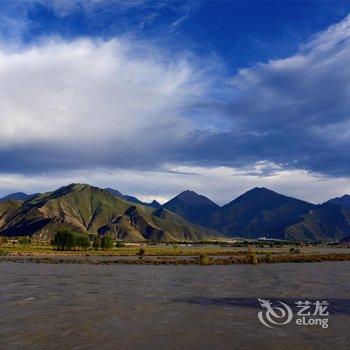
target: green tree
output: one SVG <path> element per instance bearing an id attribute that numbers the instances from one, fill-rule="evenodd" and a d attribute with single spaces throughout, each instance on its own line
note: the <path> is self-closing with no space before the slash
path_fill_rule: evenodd
<path id="1" fill-rule="evenodd" d="M 101 248 L 101 240 L 99 236 L 97 234 L 93 239 L 92 243 L 93 247 L 96 251 L 100 248 Z"/>
<path id="2" fill-rule="evenodd" d="M 119 240 L 117 240 L 115 244 L 116 247 L 119 248 L 124 247 L 124 242 L 123 242 Z"/>
<path id="3" fill-rule="evenodd" d="M 111 249 L 114 245 L 113 239 L 110 235 L 106 235 L 101 238 L 101 248 L 104 249 Z"/>
<path id="4" fill-rule="evenodd" d="M 137 254 L 140 258 L 141 259 L 145 254 L 145 249 L 142 247 L 141 247 L 138 252 Z"/>
<path id="5" fill-rule="evenodd" d="M 28 237 L 22 237 L 19 239 L 19 243 L 25 245 L 27 245 L 31 243 L 31 239 Z"/>
<path id="6" fill-rule="evenodd" d="M 65 229 L 59 229 L 56 233 L 51 243 L 55 248 L 55 249 L 62 250 L 72 250 L 76 245 L 76 237 L 75 233 L 71 230 L 67 228 L 63 228 Z"/>
<path id="7" fill-rule="evenodd" d="M 81 248 L 83 249 L 87 249 L 90 248 L 91 244 L 89 237 L 85 234 L 78 234 L 76 237 L 76 245 Z"/>

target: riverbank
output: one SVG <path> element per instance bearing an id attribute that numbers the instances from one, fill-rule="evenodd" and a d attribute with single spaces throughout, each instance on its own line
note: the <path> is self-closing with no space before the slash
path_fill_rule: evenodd
<path id="1" fill-rule="evenodd" d="M 259 254 L 248 252 L 239 255 L 225 256 L 215 255 L 217 256 L 208 256 L 204 254 L 197 256 L 147 256 L 143 257 L 131 256 L 83 256 L 61 255 L 6 255 L 0 257 L 0 262 L 34 263 L 57 264 L 81 264 L 104 265 L 121 264 L 144 265 L 224 265 L 274 263 L 302 263 L 313 262 L 336 261 L 350 261 L 350 253 L 310 254 Z"/>

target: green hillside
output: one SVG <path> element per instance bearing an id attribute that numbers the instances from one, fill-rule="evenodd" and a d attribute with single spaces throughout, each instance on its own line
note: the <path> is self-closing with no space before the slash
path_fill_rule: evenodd
<path id="1" fill-rule="evenodd" d="M 105 190 L 85 184 L 72 184 L 54 191 L 38 195 L 30 201 L 15 204 L 1 203 L 0 212 L 4 217 L 0 223 L 0 235 L 14 236 L 27 235 L 49 239 L 59 227 L 70 227 L 75 230 L 92 234 L 112 234 L 121 239 L 132 241 L 150 240 L 155 241 L 200 240 L 218 233 L 214 231 L 197 226 L 173 214 L 158 218 L 152 207 L 134 204 L 115 196 Z"/>
<path id="2" fill-rule="evenodd" d="M 319 208 L 308 213 L 301 222 L 295 224 L 290 226 L 285 229 L 286 236 L 288 239 L 305 241 L 338 241 L 350 235 L 350 210 L 340 206 L 332 204 L 328 202 L 319 207 Z"/>

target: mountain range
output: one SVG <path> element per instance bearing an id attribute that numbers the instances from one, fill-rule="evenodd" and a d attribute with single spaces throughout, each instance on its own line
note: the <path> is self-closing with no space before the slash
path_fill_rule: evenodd
<path id="1" fill-rule="evenodd" d="M 132 203 L 144 205 L 149 206 L 155 208 L 160 208 L 161 206 L 162 205 L 155 200 L 154 200 L 150 203 L 148 203 L 144 202 L 133 196 L 129 195 L 125 195 L 123 194 L 119 191 L 118 190 L 109 188 L 105 188 L 105 190 L 114 195 L 120 198 Z"/>
<path id="2" fill-rule="evenodd" d="M 215 229 L 227 237 L 243 237 L 255 239 L 261 237 L 277 239 L 286 239 L 304 241 L 337 241 L 350 235 L 350 209 L 346 200 L 349 196 L 333 199 L 321 205 L 310 203 L 291 197 L 285 196 L 265 188 L 256 187 L 243 194 L 229 203 L 221 207 L 207 198 L 192 191 L 183 192 L 162 206 L 197 224 Z"/>
<path id="3" fill-rule="evenodd" d="M 220 206 L 204 196 L 189 190 L 183 192 L 162 205 L 155 201 L 148 203 L 110 188 L 102 189 L 84 184 L 71 184 L 54 191 L 41 194 L 27 195 L 23 193 L 16 193 L 0 199 L 0 235 L 12 236 L 33 235 L 39 238 L 49 239 L 59 227 L 71 227 L 78 231 L 93 234 L 110 234 L 119 239 L 130 241 L 194 241 L 227 237 L 240 237 L 256 239 L 261 237 L 302 241 L 333 241 L 346 240 L 350 235 L 350 216 L 349 195 L 332 199 L 320 205 L 310 203 L 280 194 L 265 188 L 253 188 L 224 206 Z"/>
<path id="4" fill-rule="evenodd" d="M 69 227 L 77 231 L 94 234 L 111 234 L 117 238 L 132 241 L 174 241 L 189 240 L 193 241 L 209 239 L 220 235 L 215 230 L 198 226 L 177 215 L 162 208 L 155 209 L 149 206 L 133 203 L 114 195 L 106 190 L 84 184 L 71 184 L 55 191 L 37 195 L 24 202 L 15 200 L 0 202 L 0 235 L 9 236 L 18 236 L 25 235 L 34 236 L 41 239 L 50 239 L 59 227 Z"/>
<path id="5" fill-rule="evenodd" d="M 29 194 L 29 195 L 25 193 L 21 192 L 17 192 L 8 195 L 2 198 L 0 198 L 0 202 L 3 202 L 11 200 L 25 201 L 30 199 L 31 198 L 32 198 L 39 194 L 40 193 L 33 194 Z"/>

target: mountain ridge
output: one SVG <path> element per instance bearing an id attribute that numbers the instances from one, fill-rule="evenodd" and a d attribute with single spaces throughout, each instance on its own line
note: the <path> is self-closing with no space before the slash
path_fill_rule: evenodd
<path id="1" fill-rule="evenodd" d="M 205 228 L 199 227 L 181 218 L 176 220 L 170 217 L 155 219 L 153 213 L 154 209 L 148 206 L 133 204 L 110 193 L 103 189 L 85 184 L 70 184 L 54 191 L 41 194 L 26 202 L 4 202 L 1 207 L 8 206 L 1 210 L 0 235 L 14 235 L 18 236 L 25 235 L 33 236 L 44 239 L 49 239 L 59 227 L 69 227 L 80 232 L 94 234 L 101 233 L 105 234 L 109 233 L 118 238 L 122 236 L 129 240 L 135 240 L 140 241 L 144 240 L 167 241 L 208 239 L 219 235 L 216 231 Z"/>
<path id="2" fill-rule="evenodd" d="M 251 238 L 267 237 L 272 238 L 284 239 L 284 229 L 292 224 L 301 220 L 303 215 L 307 213 L 308 211 L 317 207 L 317 205 L 277 193 L 277 192 L 264 188 L 255 187 L 241 195 L 232 201 L 221 207 L 219 211 L 213 213 L 209 219 L 209 224 L 211 221 L 211 227 L 218 229 L 220 226 L 220 231 L 226 235 L 241 236 Z"/>
<path id="3" fill-rule="evenodd" d="M 154 200 L 150 203 L 144 202 L 138 199 L 137 197 L 129 195 L 122 194 L 120 191 L 110 188 L 103 189 L 118 197 L 122 199 L 124 199 L 132 203 L 144 205 L 156 208 L 159 204 L 160 205 L 156 200 Z"/>
<path id="4" fill-rule="evenodd" d="M 14 192 L 16 193 L 11 193 L 1 198 L 0 197 L 0 202 L 3 202 L 11 200 L 26 201 L 40 194 L 41 193 L 27 194 L 23 192 Z"/>
<path id="5" fill-rule="evenodd" d="M 312 241 L 339 241 L 350 235 L 350 209 L 333 201 L 341 199 L 346 201 L 349 196 L 338 197 L 322 204 L 318 205 L 278 193 L 264 187 L 254 187 L 221 207 L 208 198 L 193 191 L 185 190 L 161 206 L 155 199 L 152 203 L 145 203 L 132 196 L 127 196 L 114 189 L 103 189 L 86 184 L 77 184 L 73 183 L 50 192 L 36 194 L 25 200 L 8 199 L 0 203 L 0 235 L 34 235 L 40 238 L 48 238 L 58 227 L 67 226 L 82 232 L 94 234 L 112 234 L 115 238 L 133 241 L 153 240 L 158 241 L 195 240 L 211 239 L 220 237 L 219 232 L 228 238 L 237 237 L 256 239 L 262 237 L 277 239 Z"/>
<path id="6" fill-rule="evenodd" d="M 179 215 L 184 217 L 188 220 L 200 225 L 205 222 L 205 218 L 209 215 L 214 211 L 220 208 L 219 206 L 208 198 L 193 191 L 187 190 L 182 192 L 164 204 L 162 207 L 171 211 Z"/>
<path id="7" fill-rule="evenodd" d="M 346 194 L 340 197 L 333 198 L 327 201 L 326 203 L 330 203 L 342 206 L 347 208 L 350 209 L 350 195 Z"/>

